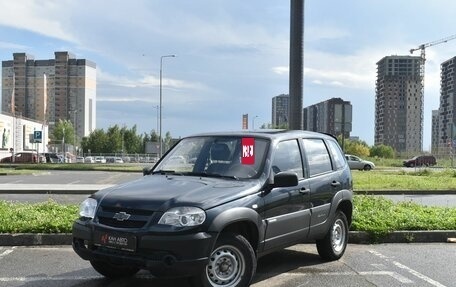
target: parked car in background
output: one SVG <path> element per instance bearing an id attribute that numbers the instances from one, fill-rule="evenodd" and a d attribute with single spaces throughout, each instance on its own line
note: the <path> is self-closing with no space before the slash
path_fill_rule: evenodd
<path id="1" fill-rule="evenodd" d="M 87 156 L 86 158 L 85 156 L 84 163 L 95 163 L 95 161 L 93 157 L 89 156 Z"/>
<path id="2" fill-rule="evenodd" d="M 363 170 L 368 171 L 374 169 L 375 167 L 374 163 L 370 161 L 364 160 L 356 156 L 347 154 L 345 156 L 349 166 L 351 170 Z"/>
<path id="3" fill-rule="evenodd" d="M 96 163 L 106 163 L 106 159 L 102 156 L 97 156 L 94 158 L 95 162 Z"/>
<path id="4" fill-rule="evenodd" d="M 114 158 L 114 163 L 123 163 L 125 162 L 121 159 L 123 158 L 117 157 Z"/>
<path id="5" fill-rule="evenodd" d="M 46 160 L 44 156 L 37 157 L 39 155 L 35 152 L 18 152 L 20 153 L 15 153 L 14 156 L 9 156 L 1 159 L 0 162 L 3 163 L 37 163 L 40 158 L 39 162 L 46 162 Z"/>
<path id="6" fill-rule="evenodd" d="M 62 162 L 59 156 L 55 153 L 45 153 L 42 155 L 44 155 L 46 160 L 44 161 L 47 163 L 60 163 Z"/>
<path id="7" fill-rule="evenodd" d="M 414 167 L 419 166 L 417 167 L 426 166 L 432 166 L 436 165 L 436 158 L 432 155 L 419 155 L 421 156 L 416 156 L 410 159 L 403 161 L 403 165 L 406 167 Z"/>
<path id="8" fill-rule="evenodd" d="M 84 163 L 85 161 L 84 157 L 76 157 L 76 163 Z"/>

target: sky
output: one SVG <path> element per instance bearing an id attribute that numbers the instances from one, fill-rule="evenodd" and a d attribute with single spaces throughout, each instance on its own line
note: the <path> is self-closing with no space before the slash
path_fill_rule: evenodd
<path id="1" fill-rule="evenodd" d="M 177 138 L 205 131 L 241 130 L 242 126 L 242 114 L 249 114 L 249 126 L 258 128 L 263 124 L 271 123 L 271 103 L 274 96 L 288 93 L 290 2 L 283 0 L 100 0 L 86 1 L 64 0 L 0 0 L 0 61 L 12 60 L 14 52 L 23 52 L 33 55 L 35 59 L 54 59 L 54 51 L 68 51 L 80 59 L 87 59 L 97 64 L 97 110 L 96 127 L 105 129 L 114 125 L 131 127 L 135 124 L 140 133 L 158 130 L 160 56 L 177 55 L 173 58 L 163 58 L 162 83 L 162 130 Z M 305 0 L 303 108 L 336 97 L 351 102 L 353 109 L 353 125 L 351 134 L 372 145 L 374 140 L 376 62 L 387 55 L 409 55 L 409 49 L 456 34 L 456 1 L 394 0 Z M 456 40 L 426 48 L 423 149 L 429 151 L 431 139 L 431 111 L 439 107 L 440 85 L 440 64 L 456 55 Z"/>

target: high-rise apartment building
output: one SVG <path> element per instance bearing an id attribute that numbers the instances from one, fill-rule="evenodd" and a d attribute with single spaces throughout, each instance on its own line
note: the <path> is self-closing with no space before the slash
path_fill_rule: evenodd
<path id="1" fill-rule="evenodd" d="M 96 127 L 96 64 L 86 59 L 77 59 L 69 52 L 55 52 L 55 58 L 47 60 L 35 60 L 33 56 L 23 53 L 13 53 L 13 60 L 2 61 L 2 112 L 28 118 L 49 124 L 50 132 L 59 120 L 70 120 L 73 124 L 78 137 L 88 136 Z"/>
<path id="2" fill-rule="evenodd" d="M 421 58 L 413 56 L 388 56 L 381 59 L 377 64 L 376 96 L 375 109 L 375 144 L 383 144 L 388 145 L 394 148 L 396 152 L 403 154 L 422 152 L 423 124 L 423 91 L 421 71 L 420 68 Z"/>
<path id="3" fill-rule="evenodd" d="M 349 101 L 345 101 L 340 98 L 333 98 L 307 107 L 303 109 L 303 124 L 304 130 L 327 133 L 337 136 L 343 135 L 344 138 L 349 138 L 352 130 L 352 106 Z"/>
<path id="4" fill-rule="evenodd" d="M 279 127 L 288 127 L 289 111 L 289 95 L 285 94 L 280 95 L 272 98 L 272 117 L 271 124 L 272 122 L 272 127 L 276 128 Z"/>
<path id="5" fill-rule="evenodd" d="M 439 110 L 432 110 L 432 114 L 431 141 L 431 152 L 435 154 L 437 154 L 439 151 Z"/>
<path id="6" fill-rule="evenodd" d="M 456 146 L 456 98 L 455 100 L 456 92 L 456 57 L 454 57 L 441 64 L 441 82 L 440 103 L 438 113 L 438 131 L 436 134 L 437 138 L 435 140 L 433 135 L 432 143 L 436 142 L 436 147 L 433 146 L 434 153 L 445 154 L 450 152 L 452 147 Z"/>

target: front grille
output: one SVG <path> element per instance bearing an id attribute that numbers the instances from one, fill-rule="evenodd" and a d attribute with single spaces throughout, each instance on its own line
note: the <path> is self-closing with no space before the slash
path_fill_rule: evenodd
<path id="1" fill-rule="evenodd" d="M 141 228 L 145 226 L 153 217 L 154 212 L 152 211 L 139 209 L 123 208 L 114 207 L 100 206 L 100 207 L 97 213 L 98 223 L 112 227 L 123 228 Z M 130 218 L 120 221 L 113 217 L 118 213 L 125 213 L 130 215 Z"/>
<path id="2" fill-rule="evenodd" d="M 126 228 L 142 228 L 147 222 L 148 221 L 131 220 L 119 221 L 115 219 L 111 218 L 101 217 L 99 215 L 98 220 L 99 218 L 99 223 L 105 225 L 113 227 Z"/>

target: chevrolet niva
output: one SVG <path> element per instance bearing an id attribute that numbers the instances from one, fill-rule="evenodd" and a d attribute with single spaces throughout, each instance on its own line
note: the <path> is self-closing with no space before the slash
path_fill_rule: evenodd
<path id="1" fill-rule="evenodd" d="M 95 270 L 107 277 L 113 278 L 133 276 L 141 269 L 149 270 L 154 276 L 189 277 L 193 286 L 249 286 L 255 273 L 258 258 L 274 251 L 302 242 L 315 242 L 319 255 L 326 260 L 336 260 L 342 257 L 347 246 L 349 230 L 352 219 L 352 179 L 349 167 L 339 145 L 333 137 L 324 134 L 302 131 L 267 130 L 259 132 L 237 132 L 201 134 L 183 138 L 151 168 L 144 169 L 144 178 L 99 191 L 81 203 L 79 215 L 73 226 L 73 248 L 80 257 L 89 261 Z"/>

